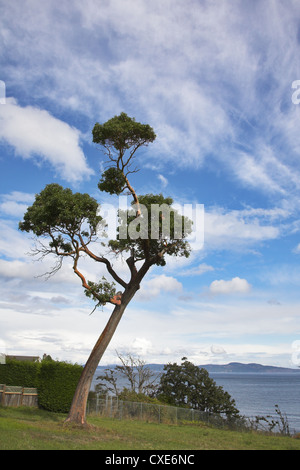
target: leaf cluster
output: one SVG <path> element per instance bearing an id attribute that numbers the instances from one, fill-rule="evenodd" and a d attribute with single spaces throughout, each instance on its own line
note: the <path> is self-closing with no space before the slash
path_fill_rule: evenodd
<path id="1" fill-rule="evenodd" d="M 191 233 L 192 227 L 192 221 L 182 215 L 180 215 L 176 209 L 172 208 L 173 200 L 169 197 L 165 197 L 161 194 L 157 195 L 152 194 L 138 195 L 139 207 L 141 214 L 137 217 L 136 213 L 137 207 L 133 201 L 132 205 L 132 209 L 128 211 L 119 210 L 119 223 L 117 239 L 109 242 L 110 247 L 116 252 L 130 252 L 135 254 L 135 260 L 152 259 L 154 264 L 162 266 L 166 265 L 165 255 L 174 256 L 183 256 L 188 257 L 190 253 L 190 247 L 185 238 Z"/>
<path id="2" fill-rule="evenodd" d="M 126 180 L 123 173 L 120 169 L 114 167 L 110 167 L 105 171 L 103 172 L 102 176 L 98 185 L 99 190 L 112 194 L 116 194 L 118 195 L 122 193 L 126 187 Z"/>
<path id="3" fill-rule="evenodd" d="M 214 380 L 210 378 L 206 369 L 198 367 L 187 360 L 187 358 L 182 358 L 183 362 L 179 365 L 175 363 L 170 363 L 164 366 L 164 372 L 160 380 L 160 384 L 157 396 L 161 400 L 171 405 L 196 409 L 202 411 L 227 414 L 226 417 L 237 416 L 239 412 L 235 405 L 235 401 L 231 397 L 228 392 L 224 391 L 221 386 L 217 386 Z"/>
<path id="4" fill-rule="evenodd" d="M 102 277 L 102 281 L 101 281 L 97 283 L 90 281 L 87 282 L 89 287 L 89 289 L 85 289 L 85 295 L 90 298 L 93 298 L 98 300 L 98 305 L 104 305 L 108 302 L 116 295 L 116 291 L 115 284 L 114 282 L 111 283 L 107 281 L 105 277 Z"/>
<path id="5" fill-rule="evenodd" d="M 102 219 L 102 216 L 97 215 L 98 205 L 97 201 L 87 194 L 74 193 L 68 188 L 64 189 L 60 184 L 53 183 L 46 186 L 35 198 L 33 205 L 28 208 L 24 216 L 23 221 L 19 223 L 19 227 L 20 231 L 33 232 L 36 236 L 49 235 L 59 231 L 60 236 L 51 241 L 52 247 L 60 247 L 65 251 L 69 251 L 70 245 L 65 243 L 61 234 L 69 235 L 76 234 L 86 235 L 86 231 L 82 229 L 83 222 L 87 223 L 90 230 L 90 234 L 95 234 L 97 226 Z"/>
<path id="6" fill-rule="evenodd" d="M 137 122 L 134 118 L 130 118 L 126 113 L 122 112 L 119 116 L 115 116 L 103 124 L 96 123 L 93 129 L 93 142 L 101 144 L 105 147 L 112 146 L 116 150 L 123 153 L 130 148 L 145 145 L 155 140 L 156 136 L 150 125 Z"/>

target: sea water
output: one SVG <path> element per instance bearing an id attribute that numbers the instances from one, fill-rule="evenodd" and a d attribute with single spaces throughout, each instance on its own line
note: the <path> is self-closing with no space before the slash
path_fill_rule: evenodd
<path id="1" fill-rule="evenodd" d="M 287 419 L 291 432 L 300 432 L 300 373 L 264 373 L 210 373 L 210 377 L 214 379 L 217 385 L 222 386 L 225 391 L 227 391 L 236 402 L 236 406 L 242 415 L 250 417 L 271 415 L 278 418 L 275 409 L 275 405 L 278 405 L 280 411 Z"/>

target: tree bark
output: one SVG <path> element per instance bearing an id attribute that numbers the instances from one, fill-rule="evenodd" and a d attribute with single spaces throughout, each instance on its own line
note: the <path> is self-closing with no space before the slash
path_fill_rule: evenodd
<path id="1" fill-rule="evenodd" d="M 119 323 L 127 305 L 128 305 L 128 300 L 125 304 L 122 301 L 120 305 L 116 305 L 109 319 L 107 324 L 95 345 L 87 361 L 83 370 L 76 389 L 68 416 L 65 422 L 68 423 L 72 423 L 83 426 L 86 425 L 86 408 L 88 396 L 93 377 L 100 360 L 102 357 Z"/>
<path id="2" fill-rule="evenodd" d="M 127 306 L 137 291 L 140 287 L 140 283 L 143 278 L 151 266 L 151 262 L 145 261 L 143 265 L 137 273 L 132 273 L 132 277 L 131 281 L 121 296 L 121 302 L 115 306 L 113 311 L 103 331 L 95 345 L 87 361 L 83 370 L 76 389 L 68 416 L 65 422 L 84 426 L 86 423 L 86 408 L 88 396 L 93 377 L 96 371 L 96 369 L 113 336 L 125 310 Z"/>

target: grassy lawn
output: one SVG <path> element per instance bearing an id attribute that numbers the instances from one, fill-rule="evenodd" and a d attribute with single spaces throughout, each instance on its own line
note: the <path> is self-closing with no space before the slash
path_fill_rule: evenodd
<path id="1" fill-rule="evenodd" d="M 63 425 L 64 415 L 51 413 L 41 410 L 29 408 L 2 408 L 0 410 L 0 450 L 300 450 L 300 439 L 286 437 L 270 436 L 249 432 L 239 432 L 215 429 L 202 424 L 170 425 L 125 420 L 121 421 L 105 418 L 89 417 L 88 421 L 93 427 L 86 429 L 73 428 Z"/>

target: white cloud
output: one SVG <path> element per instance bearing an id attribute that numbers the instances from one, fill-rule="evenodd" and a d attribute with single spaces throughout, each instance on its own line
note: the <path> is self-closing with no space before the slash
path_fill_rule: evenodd
<path id="1" fill-rule="evenodd" d="M 195 276 L 205 274 L 203 273 L 214 271 L 214 268 L 211 266 L 206 264 L 206 263 L 202 263 L 195 267 L 192 267 L 180 273 L 181 276 Z"/>
<path id="2" fill-rule="evenodd" d="M 222 356 L 226 355 L 226 351 L 225 350 L 222 346 L 218 345 L 212 345 L 211 348 L 211 353 L 214 355 L 222 355 Z"/>
<path id="3" fill-rule="evenodd" d="M 295 332 L 299 326 L 299 302 L 289 302 L 279 305 L 269 305 L 264 299 L 251 297 L 236 296 L 234 300 L 229 296 L 210 297 L 210 302 L 193 298 L 188 301 L 179 301 L 177 297 L 164 303 L 160 308 L 157 304 L 155 309 L 150 305 L 147 310 L 140 308 L 138 304 L 133 304 L 129 306 L 121 328 L 113 338 L 110 353 L 116 349 L 130 351 L 132 342 L 137 338 L 146 338 L 145 344 L 142 340 L 139 345 L 147 347 L 147 361 L 157 362 L 178 361 L 181 357 L 186 356 L 199 364 L 203 363 L 236 360 L 243 362 L 254 362 L 255 352 L 261 352 L 261 357 L 268 363 L 273 365 L 277 350 L 279 356 L 283 353 L 278 335 L 284 334 L 285 354 L 283 361 L 287 365 L 289 349 L 293 340 L 298 338 Z M 264 352 L 272 350 L 274 351 L 268 358 Z M 221 357 L 222 347 L 225 355 Z"/>
<path id="4" fill-rule="evenodd" d="M 170 293 L 175 292 L 179 293 L 182 289 L 182 284 L 173 277 L 162 274 L 155 277 L 149 280 L 147 280 L 146 278 L 136 296 L 136 300 L 145 300 L 152 299 L 160 294 L 160 293 L 165 292 Z"/>
<path id="5" fill-rule="evenodd" d="M 161 183 L 163 188 L 165 188 L 168 184 L 168 182 L 167 177 L 166 179 L 163 175 L 159 174 L 158 176 L 158 180 L 159 179 Z"/>
<path id="6" fill-rule="evenodd" d="M 35 195 L 17 191 L 12 191 L 11 193 L 7 194 L 0 195 L 0 200 L 3 200 L 0 203 L 0 212 L 13 217 L 22 218 L 27 209 L 28 205 L 34 201 L 34 196 Z"/>
<path id="7" fill-rule="evenodd" d="M 281 233 L 279 226 L 274 224 L 275 215 L 284 219 L 287 215 L 286 211 L 282 211 L 272 210 L 274 211 L 256 210 L 252 211 L 252 209 L 227 211 L 224 208 L 216 208 L 205 209 L 204 236 L 204 249 L 227 249 L 234 250 L 253 246 L 268 240 L 272 240 L 278 238 Z"/>
<path id="8" fill-rule="evenodd" d="M 28 265 L 30 264 L 23 261 L 21 261 L 15 260 L 11 261 L 0 259 L 0 277 L 9 278 L 15 278 L 32 279 L 33 277 L 32 266 Z"/>
<path id="9" fill-rule="evenodd" d="M 22 107 L 18 105 L 16 99 L 8 98 L 5 106 L 0 106 L 0 140 L 10 145 L 14 148 L 17 155 L 26 158 L 30 158 L 35 160 L 49 163 L 55 171 L 68 181 L 79 181 L 90 176 L 94 172 L 88 167 L 85 156 L 80 146 L 80 132 L 66 123 L 56 118 L 46 111 L 32 106 Z"/>
<path id="10" fill-rule="evenodd" d="M 23 234 L 16 229 L 15 224 L 7 220 L 0 220 L 0 255 L 4 256 L 10 259 L 23 259 L 28 257 L 28 253 L 32 246 L 32 242 L 27 234 Z"/>
<path id="11" fill-rule="evenodd" d="M 292 160 L 289 162 L 284 155 L 282 155 L 280 150 L 276 150 L 268 143 L 260 138 L 254 139 L 254 143 L 252 153 L 246 152 L 237 152 L 234 159 L 230 160 L 231 168 L 233 172 L 244 185 L 250 187 L 272 194 L 276 193 L 285 196 L 288 194 L 291 196 L 295 190 L 299 190 L 300 186 L 300 176 L 299 169 L 293 164 Z"/>
<path id="12" fill-rule="evenodd" d="M 300 254 L 300 243 L 294 248 L 293 252 L 297 254 Z"/>
<path id="13" fill-rule="evenodd" d="M 261 161 L 257 161 L 254 157 L 243 152 L 236 161 L 234 166 L 234 170 L 239 179 L 244 182 L 248 185 L 258 188 L 260 187 L 267 190 L 272 191 L 281 191 L 281 188 L 274 181 L 266 169 Z"/>
<path id="14" fill-rule="evenodd" d="M 150 341 L 145 338 L 144 338 L 139 337 L 135 338 L 131 345 L 131 348 L 137 356 L 144 356 L 150 354 L 154 352 L 153 347 L 151 341 Z"/>
<path id="15" fill-rule="evenodd" d="M 142 116 L 156 129 L 158 137 L 151 155 L 175 164 L 196 167 L 206 161 L 207 155 L 224 163 L 240 182 L 260 190 L 288 192 L 288 172 L 292 177 L 297 168 L 297 150 L 299 142 L 297 107 L 291 104 L 291 82 L 297 78 L 297 65 L 298 45 L 297 40 L 299 4 L 292 2 L 288 7 L 278 2 L 260 3 L 253 9 L 243 2 L 223 1 L 221 8 L 218 2 L 176 1 L 151 1 L 117 0 L 103 4 L 100 10 L 95 0 L 74 1 L 71 17 L 66 3 L 62 2 L 59 22 L 56 17 L 57 13 L 51 2 L 40 4 L 33 2 L 25 7 L 21 2 L 10 2 L 3 11 L 2 41 L 12 53 L 19 67 L 7 67 L 7 74 L 11 83 L 34 91 L 36 97 L 85 114 L 93 119 L 106 118 L 113 113 L 127 109 L 138 117 Z M 277 154 L 272 147 L 275 139 L 285 151 Z M 268 158 L 266 148 L 274 158 Z M 294 174 L 294 181 L 300 178 Z"/>
<path id="16" fill-rule="evenodd" d="M 294 265 L 287 263 L 278 263 L 272 267 L 272 269 L 261 270 L 259 273 L 259 278 L 262 282 L 266 282 L 270 285 L 276 288 L 275 291 L 276 293 L 279 288 L 284 286 L 285 289 L 292 286 L 296 287 L 296 290 L 293 289 L 296 294 L 300 281 L 300 269 L 299 265 L 295 264 Z"/>
<path id="17" fill-rule="evenodd" d="M 236 277 L 228 281 L 224 280 L 216 280 L 212 282 L 209 289 L 212 294 L 228 294 L 243 293 L 247 293 L 251 290 L 251 285 L 248 283 L 246 279 L 242 279 L 238 277 Z"/>

